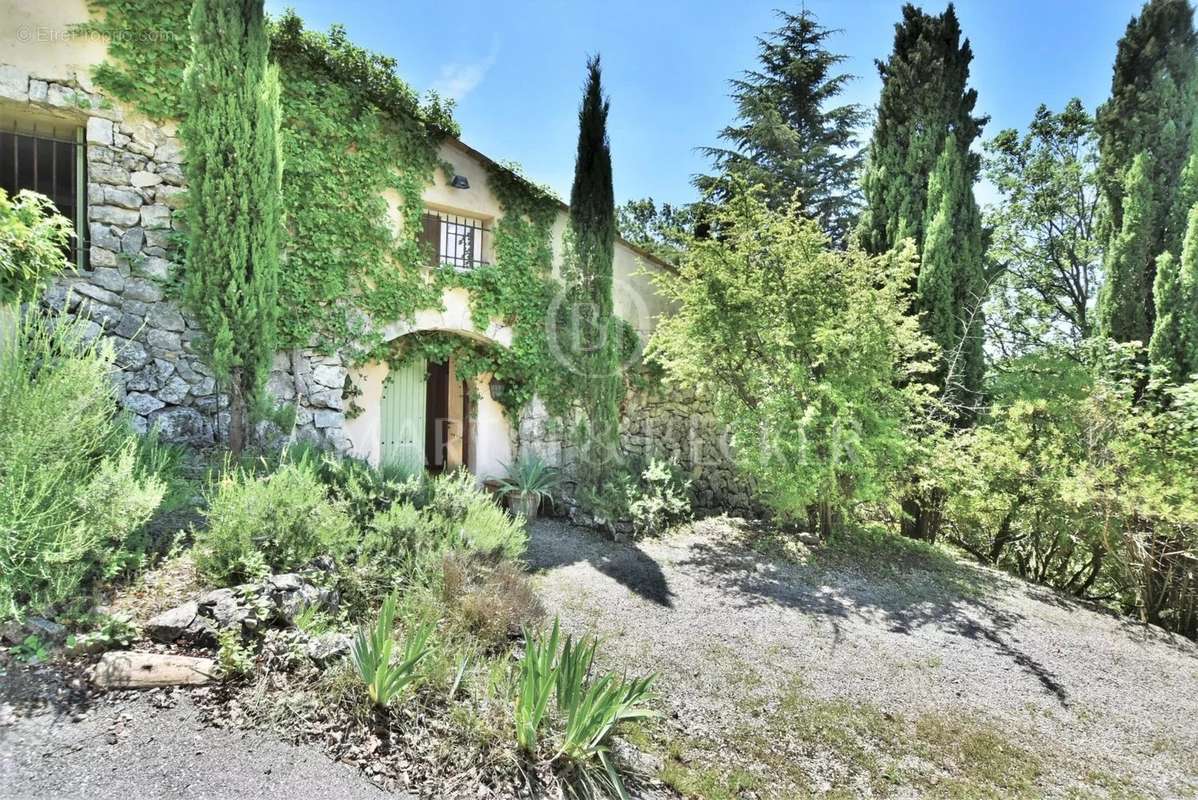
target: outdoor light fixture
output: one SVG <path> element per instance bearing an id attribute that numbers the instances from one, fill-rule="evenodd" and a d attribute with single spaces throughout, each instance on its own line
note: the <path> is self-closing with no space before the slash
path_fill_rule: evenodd
<path id="1" fill-rule="evenodd" d="M 454 175 L 451 181 L 451 186 L 458 189 L 466 189 L 470 188 L 468 179 L 463 175 Z"/>
<path id="2" fill-rule="evenodd" d="M 489 383 L 489 392 L 493 400 L 502 404 L 508 393 L 508 384 L 504 381 L 500 379 L 492 378 Z"/>

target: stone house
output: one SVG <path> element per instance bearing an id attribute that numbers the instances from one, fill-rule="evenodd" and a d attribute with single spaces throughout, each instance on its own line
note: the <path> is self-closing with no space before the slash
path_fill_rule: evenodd
<path id="1" fill-rule="evenodd" d="M 102 92 L 92 73 L 108 56 L 108 43 L 101 37 L 72 35 L 72 26 L 89 19 L 87 0 L 4 0 L 5 12 L 0 18 L 0 189 L 33 189 L 49 196 L 76 225 L 78 247 L 73 248 L 74 271 L 55 283 L 44 300 L 50 307 L 85 316 L 91 329 L 114 343 L 121 372 L 116 377 L 120 401 L 140 430 L 158 429 L 166 439 L 203 445 L 219 440 L 227 424 L 226 400 L 198 345 L 205 334 L 169 289 L 179 278 L 178 241 L 186 199 L 185 154 L 174 122 L 155 122 Z M 295 409 L 294 429 L 288 433 L 376 463 L 399 460 L 435 469 L 465 466 L 482 480 L 498 477 L 518 453 L 530 449 L 559 464 L 569 456 L 558 425 L 536 397 L 514 419 L 500 404 L 491 374 L 456 381 L 453 362 L 417 361 L 392 370 L 384 359 L 362 363 L 347 352 L 312 346 L 278 353 L 267 385 L 274 399 Z M 699 507 L 748 509 L 750 496 L 731 468 L 724 431 L 696 400 L 658 389 L 630 391 L 623 409 L 622 446 L 630 455 L 669 454 L 693 472 Z M 453 165 L 452 176 L 440 170 L 423 190 L 425 237 L 442 261 L 462 270 L 473 270 L 494 260 L 493 230 L 504 212 L 490 183 L 499 165 L 454 137 L 440 143 L 439 161 Z M 467 289 L 445 288 L 439 306 L 420 309 L 408 318 L 374 321 L 385 342 L 432 330 L 503 348 L 512 346 L 513 329 L 502 318 L 478 325 Z M 623 240 L 616 242 L 614 266 L 615 311 L 645 340 L 667 306 L 654 290 L 649 274 L 672 267 Z M 554 272 L 559 271 L 568 208 L 561 204 L 552 229 Z M 385 198 L 397 210 L 399 197 Z"/>

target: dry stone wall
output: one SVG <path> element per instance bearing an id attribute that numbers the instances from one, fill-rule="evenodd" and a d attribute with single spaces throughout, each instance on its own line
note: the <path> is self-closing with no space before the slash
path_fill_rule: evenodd
<path id="1" fill-rule="evenodd" d="M 62 276 L 44 296 L 46 306 L 86 318 L 90 336 L 103 336 L 113 345 L 120 370 L 114 377 L 120 401 L 138 430 L 158 429 L 165 440 L 202 445 L 215 442 L 227 432 L 227 398 L 203 356 L 204 332 L 178 299 L 186 188 L 183 169 L 185 154 L 174 123 L 159 124 L 131 114 L 70 78 L 53 78 L 27 74 L 12 66 L 0 65 L 0 101 L 19 116 L 23 110 L 76 123 L 86 130 L 87 214 L 90 245 L 88 269 Z M 349 444 L 342 431 L 345 369 L 339 356 L 301 350 L 276 357 L 268 385 L 278 400 L 296 404 L 297 435 L 344 451 Z M 261 433 L 271 434 L 267 423 Z"/>

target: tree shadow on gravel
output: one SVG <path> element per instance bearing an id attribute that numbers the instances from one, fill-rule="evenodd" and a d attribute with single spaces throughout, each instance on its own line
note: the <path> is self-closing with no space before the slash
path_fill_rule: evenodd
<path id="1" fill-rule="evenodd" d="M 569 524 L 553 521 L 542 521 L 529 527 L 528 568 L 533 572 L 543 572 L 581 562 L 589 563 L 595 570 L 615 580 L 639 596 L 665 608 L 673 608 L 674 597 L 661 566 L 634 544 L 617 543 L 604 539 L 597 532 L 590 535 L 575 531 L 562 536 L 562 528 L 570 528 Z"/>
<path id="2" fill-rule="evenodd" d="M 1062 705 L 1069 705 L 1068 692 L 1052 670 L 1018 646 L 1011 631 L 1023 618 L 1022 614 L 998 607 L 993 601 L 999 589 L 1009 587 L 1009 579 L 960 564 L 940 550 L 894 536 L 857 532 L 828 545 L 803 548 L 804 558 L 782 561 L 752 551 L 744 538 L 736 536 L 707 536 L 691 545 L 689 556 L 676 565 L 728 590 L 731 605 L 746 608 L 773 604 L 823 618 L 832 626 L 834 642 L 839 643 L 844 623 L 854 618 L 884 625 L 891 634 L 912 635 L 925 627 L 985 644 L 1014 663 Z"/>

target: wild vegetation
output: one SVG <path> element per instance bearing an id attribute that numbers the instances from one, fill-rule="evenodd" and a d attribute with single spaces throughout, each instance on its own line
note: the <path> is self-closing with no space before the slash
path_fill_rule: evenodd
<path id="1" fill-rule="evenodd" d="M 646 353 L 655 377 L 703 390 L 731 435 L 735 460 L 772 513 L 768 547 L 785 556 L 806 531 L 829 559 L 881 561 L 878 540 L 940 563 L 945 543 L 988 565 L 1183 635 L 1198 638 L 1198 129 L 1198 40 L 1187 0 L 1149 0 L 1120 43 L 1110 101 L 1091 115 L 1079 101 L 1037 111 L 1026 131 L 1002 130 L 977 152 L 985 123 L 968 77 L 973 55 L 952 6 L 938 15 L 905 6 L 890 55 L 878 64 L 883 88 L 868 149 L 856 147 L 863 110 L 836 102 L 848 80 L 813 14 L 787 15 L 760 43 L 761 69 L 733 82 L 737 111 L 691 206 L 659 206 L 647 198 L 616 209 L 599 58 L 588 62 L 561 287 L 552 276 L 553 199 L 508 170 L 492 176 L 505 215 L 494 231 L 499 263 L 470 274 L 409 269 L 423 258 L 415 239 L 390 232 L 378 190 L 393 187 L 415 215 L 420 191 L 438 167 L 434 144 L 454 126 L 436 97 L 422 105 L 381 61 L 342 39 L 304 32 L 293 14 L 270 26 L 259 1 L 194 0 L 182 95 L 148 91 L 108 64 L 96 75 L 117 97 L 184 118 L 190 198 L 184 293 L 209 334 L 208 354 L 231 400 L 230 451 L 187 454 L 129 429 L 111 379 L 120 357 L 85 317 L 53 316 L 35 298 L 64 263 L 70 225 L 34 194 L 0 198 L 0 622 L 18 626 L 54 616 L 72 625 L 71 657 L 157 639 L 160 650 L 210 651 L 222 683 L 208 714 L 247 713 L 369 768 L 391 789 L 409 780 L 450 795 L 482 786 L 511 797 L 543 792 L 622 797 L 641 779 L 616 751 L 616 734 L 651 737 L 656 677 L 609 668 L 603 639 L 567 634 L 547 616 L 524 564 L 531 516 L 577 503 L 599 529 L 658 537 L 691 518 L 691 475 L 661 456 L 639 463 L 618 456 L 619 411 L 637 338 L 613 315 L 612 260 L 617 227 L 675 265 L 654 280 L 675 311 L 660 320 Z M 522 452 L 495 496 L 464 470 L 428 477 L 290 443 L 278 453 L 249 447 L 249 424 L 264 413 L 263 377 L 276 348 L 332 331 L 339 345 L 354 337 L 345 304 L 369 285 L 373 314 L 403 317 L 448 286 L 467 288 L 480 318 L 510 321 L 514 345 L 500 354 L 430 335 L 384 351 L 364 333 L 356 357 L 455 356 L 465 370 L 511 380 L 511 412 L 538 396 L 579 422 L 579 463 L 570 475 Z M 934 795 L 1033 796 L 1043 763 L 989 729 L 930 712 L 902 719 L 867 704 L 820 701 L 790 687 L 723 766 L 692 758 L 700 739 L 669 742 L 657 776 L 681 794 L 744 798 L 775 770 L 774 791 L 809 791 L 809 777 L 788 767 L 801 748 L 829 748 L 861 762 L 869 790 L 884 794 L 890 781 Z M 138 622 L 103 610 L 149 567 L 186 576 Z M 313 177 L 342 156 L 356 196 L 349 233 L 333 234 L 332 190 Z M 11 648 L 21 662 L 53 656 L 33 634 Z M 327 150 L 308 145 L 301 120 L 330 122 Z M 994 207 L 979 209 L 973 189 L 984 173 L 999 192 Z M 568 375 L 549 358 L 550 333 L 569 343 Z M 546 319 L 556 289 L 572 299 L 572 319 Z M 102 0 L 118 21 L 138 0 Z M 329 120 L 367 99 L 374 104 L 358 118 Z M 153 59 L 165 71 L 178 67 L 179 52 Z M 914 760 L 933 766 L 913 779 L 902 771 Z"/>

